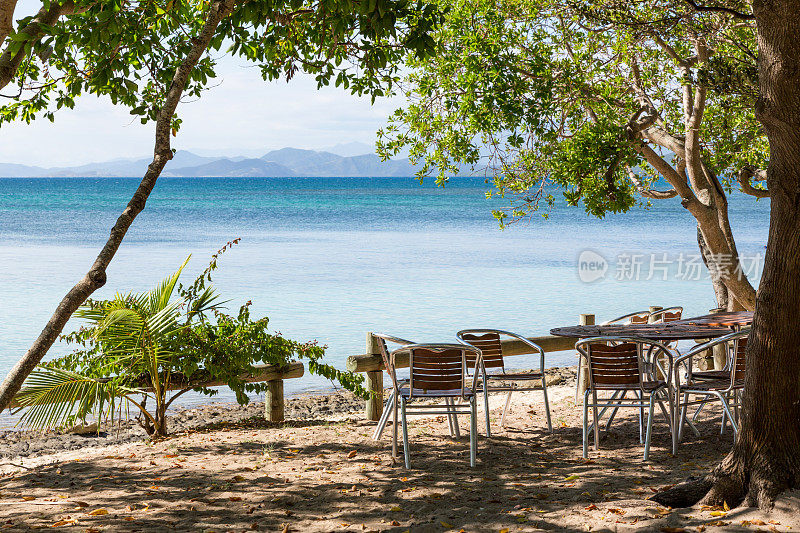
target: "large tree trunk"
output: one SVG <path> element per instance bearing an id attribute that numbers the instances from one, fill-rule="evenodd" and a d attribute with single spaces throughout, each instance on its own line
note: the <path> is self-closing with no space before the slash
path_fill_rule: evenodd
<path id="1" fill-rule="evenodd" d="M 760 98 L 756 111 L 766 130 L 770 145 L 770 161 L 767 173 L 767 181 L 771 196 L 770 228 L 763 275 L 757 296 L 754 321 L 747 348 L 742 429 L 732 450 L 713 474 L 703 481 L 684 486 L 701 490 L 687 491 L 682 498 L 669 499 L 674 493 L 653 498 L 676 506 L 692 504 L 708 490 L 703 502 L 714 505 L 741 504 L 770 508 L 781 491 L 800 486 L 800 4 L 791 0 L 757 0 L 752 3 L 758 29 Z"/>
<path id="2" fill-rule="evenodd" d="M 118 249 L 124 237 L 137 215 L 141 212 L 165 165 L 172 157 L 170 142 L 173 116 L 193 69 L 206 50 L 220 22 L 232 9 L 235 0 L 218 0 L 212 3 L 203 27 L 198 35 L 192 38 L 193 45 L 189 53 L 175 72 L 163 106 L 159 112 L 156 123 L 154 157 L 144 177 L 129 203 L 113 227 L 109 238 L 88 273 L 67 293 L 38 337 L 24 356 L 11 370 L 0 387 L 0 411 L 9 405 L 29 374 L 41 361 L 60 334 L 69 319 L 78 307 L 95 291 L 106 283 L 106 270 Z"/>

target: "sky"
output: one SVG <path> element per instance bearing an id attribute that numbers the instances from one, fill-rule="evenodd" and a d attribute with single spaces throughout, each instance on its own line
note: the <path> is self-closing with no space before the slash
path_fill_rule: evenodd
<path id="1" fill-rule="evenodd" d="M 374 145 L 377 130 L 384 125 L 389 114 L 402 103 L 399 99 L 381 99 L 371 106 L 369 97 L 358 98 L 341 89 L 328 87 L 318 90 L 312 77 L 299 75 L 290 81 L 265 82 L 261 78 L 258 69 L 238 59 L 226 58 L 218 62 L 219 85 L 206 92 L 199 100 L 181 103 L 177 111 L 183 120 L 180 132 L 173 140 L 173 147 L 208 156 L 260 156 L 271 150 L 286 147 L 321 149 L 343 143 L 358 142 Z M 142 125 L 123 108 L 112 105 L 109 100 L 84 95 L 72 110 L 60 110 L 54 123 L 41 119 L 31 124 L 5 124 L 0 127 L 0 162 L 40 166 L 70 166 L 119 158 L 149 157 L 152 153 L 154 124 Z"/>

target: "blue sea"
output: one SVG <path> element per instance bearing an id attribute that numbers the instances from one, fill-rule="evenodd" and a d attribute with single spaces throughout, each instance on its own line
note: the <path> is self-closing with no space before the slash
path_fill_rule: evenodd
<path id="1" fill-rule="evenodd" d="M 547 220 L 536 214 L 501 231 L 490 210 L 508 205 L 508 200 L 486 197 L 487 184 L 480 178 L 453 179 L 444 189 L 408 178 L 161 178 L 143 213 L 136 220 L 108 271 L 108 284 L 94 296 L 149 289 L 193 254 L 183 279 L 189 281 L 206 266 L 209 256 L 226 242 L 239 237 L 242 243 L 223 256 L 214 283 L 233 311 L 250 299 L 256 315 L 269 317 L 272 329 L 296 340 L 315 340 L 327 346 L 328 361 L 342 368 L 347 355 L 364 353 L 366 332 L 379 331 L 418 341 L 452 341 L 458 328 L 497 327 L 530 335 L 547 333 L 552 327 L 576 324 L 580 313 L 596 313 L 598 321 L 653 305 L 685 307 L 685 316 L 705 313 L 716 305 L 707 273 L 698 258 L 695 221 L 676 199 L 660 201 L 600 220 L 587 216 L 582 208 L 556 204 Z M 81 178 L 0 179 L 0 376 L 27 350 L 64 294 L 87 270 L 138 183 L 139 179 Z M 768 231 L 769 203 L 735 193 L 730 200 L 730 215 L 740 253 L 753 282 L 757 283 Z M 332 384 L 307 374 L 304 378 L 285 382 L 288 393 L 331 388 Z M 579 272 L 578 258 L 606 263 L 605 273 L 589 283 Z M 574 355 L 564 352 L 551 355 L 549 365 L 575 364 Z M 184 405 L 208 401 L 206 397 L 187 395 Z M 64 354 L 68 347 L 55 345 L 48 356 Z M 223 391 L 214 401 L 232 401 Z M 522 358 L 515 358 L 517 367 L 531 364 Z M 80 325 L 72 320 L 68 331 Z"/>

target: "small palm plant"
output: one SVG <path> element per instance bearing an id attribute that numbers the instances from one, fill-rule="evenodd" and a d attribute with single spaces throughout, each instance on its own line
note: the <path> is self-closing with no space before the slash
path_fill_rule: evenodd
<path id="1" fill-rule="evenodd" d="M 249 402 L 247 392 L 261 393 L 267 386 L 262 383 L 248 383 L 241 379 L 242 375 L 255 371 L 254 363 L 285 365 L 294 357 L 307 358 L 310 372 L 339 381 L 344 387 L 363 396 L 366 392 L 361 385 L 361 377 L 341 371 L 321 362 L 325 349 L 313 343 L 299 343 L 268 332 L 266 318 L 251 321 L 248 303 L 241 307 L 238 316 L 230 316 L 219 311 L 222 303 L 212 287 L 207 286 L 219 255 L 239 240 L 229 243 L 213 256 L 209 267 L 188 287 L 178 285 L 179 278 L 189 259 L 174 273 L 150 291 L 137 294 L 117 294 L 111 300 L 87 301 L 74 315 L 87 321 L 85 326 L 63 338 L 69 342 L 80 344 L 82 349 L 38 367 L 29 377 L 16 398 L 23 412 L 19 423 L 43 429 L 58 427 L 91 415 L 99 422 L 133 406 L 141 412 L 140 423 L 151 437 L 167 436 L 167 410 L 176 398 L 191 389 L 213 396 L 217 391 L 192 382 L 192 376 L 200 371 L 205 378 L 226 383 L 235 393 L 240 404 Z"/>

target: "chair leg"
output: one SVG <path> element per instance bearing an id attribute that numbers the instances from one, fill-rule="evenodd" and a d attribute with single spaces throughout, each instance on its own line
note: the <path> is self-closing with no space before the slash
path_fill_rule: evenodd
<path id="1" fill-rule="evenodd" d="M 392 391 L 389 397 L 385 403 L 381 417 L 375 430 L 372 439 L 376 441 L 380 439 L 390 416 L 391 416 L 391 406 L 394 399 L 394 391 Z"/>
<path id="2" fill-rule="evenodd" d="M 447 417 L 449 428 L 450 436 L 455 438 L 455 425 L 453 420 L 454 416 L 452 412 L 453 407 L 450 398 L 445 398 L 445 404 L 448 410 Z"/>
<path id="3" fill-rule="evenodd" d="M 677 453 L 678 441 L 680 402 L 680 395 L 679 388 L 677 385 L 673 399 L 671 395 L 671 409 L 672 421 L 671 425 L 672 447 L 672 454 L 674 457 Z"/>
<path id="4" fill-rule="evenodd" d="M 409 444 L 407 422 L 406 405 L 406 401 L 404 397 L 401 401 L 402 430 L 403 434 L 404 456 L 405 460 L 405 465 L 407 469 L 411 469 Z"/>
<path id="5" fill-rule="evenodd" d="M 734 438 L 738 437 L 738 426 L 734 419 L 727 402 L 726 398 L 722 394 L 716 393 L 722 404 L 723 409 L 726 413 L 729 419 L 734 432 Z"/>
<path id="6" fill-rule="evenodd" d="M 455 436 L 456 439 L 460 439 L 460 428 L 457 416 L 454 412 L 453 414 L 449 415 L 451 418 Z M 456 400 L 450 397 L 450 407 L 455 411 Z"/>
<path id="7" fill-rule="evenodd" d="M 607 432 L 610 428 L 614 418 L 618 411 L 620 407 L 614 407 L 611 413 L 607 422 L 605 431 Z M 621 396 L 619 396 L 619 400 L 624 399 L 628 391 L 622 391 Z M 616 392 L 612 395 L 612 399 L 616 399 Z M 601 411 L 600 416 L 602 417 L 604 411 Z"/>
<path id="8" fill-rule="evenodd" d="M 398 457 L 397 451 L 398 433 L 398 398 L 394 396 L 393 401 L 393 422 L 392 433 L 393 437 L 392 442 L 393 442 L 392 449 L 392 457 L 395 461 Z"/>
<path id="9" fill-rule="evenodd" d="M 645 445 L 644 456 L 644 460 L 647 461 L 649 457 L 649 451 L 652 433 L 652 422 L 653 416 L 655 395 L 650 393 L 649 403 L 649 407 L 647 421 L 646 435 L 644 445 Z"/>
<path id="10" fill-rule="evenodd" d="M 504 408 L 502 413 L 501 420 L 501 427 L 505 427 L 505 419 L 507 411 L 510 405 L 512 393 L 513 391 L 509 390 L 507 396 Z"/>
<path id="11" fill-rule="evenodd" d="M 634 391 L 640 403 L 639 414 L 639 430 L 640 444 L 644 444 L 645 438 L 645 424 L 644 409 L 643 405 L 644 399 L 643 395 L 641 391 Z"/>
<path id="12" fill-rule="evenodd" d="M 545 406 L 547 426 L 550 433 L 553 431 L 548 397 L 547 393 L 547 389 L 545 377 L 543 376 L 542 380 L 543 396 Z"/>
<path id="13" fill-rule="evenodd" d="M 484 382 L 483 391 L 484 403 L 485 426 L 487 438 L 491 438 L 490 419 L 490 414 L 488 393 L 487 384 L 488 383 Z"/>
<path id="14" fill-rule="evenodd" d="M 476 466 L 477 444 L 477 400 L 474 395 L 470 400 L 471 409 L 470 418 L 470 466 L 474 468 Z"/>
<path id="15" fill-rule="evenodd" d="M 590 392 L 587 390 L 584 395 L 583 402 L 583 457 L 584 459 L 588 458 L 588 396 Z"/>
<path id="16" fill-rule="evenodd" d="M 593 401 L 593 407 L 594 439 L 594 447 L 595 451 L 599 451 L 599 419 L 597 405 L 597 396 L 596 391 L 592 391 Z"/>

